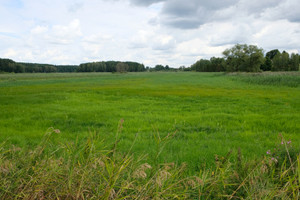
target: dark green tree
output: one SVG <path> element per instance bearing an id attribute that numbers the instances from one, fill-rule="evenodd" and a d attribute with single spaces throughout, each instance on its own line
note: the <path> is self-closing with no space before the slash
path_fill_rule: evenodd
<path id="1" fill-rule="evenodd" d="M 210 70 L 211 68 L 211 64 L 210 60 L 204 59 L 200 59 L 200 60 L 196 62 L 196 63 L 191 66 L 192 70 L 200 72 L 208 72 L 212 70 Z"/>
<path id="2" fill-rule="evenodd" d="M 156 71 L 161 71 L 165 70 L 164 66 L 159 64 L 160 65 L 156 65 L 154 69 Z"/>
<path id="3" fill-rule="evenodd" d="M 290 70 L 293 71 L 299 71 L 299 67 L 300 57 L 298 54 L 293 53 L 291 54 L 290 63 Z"/>
<path id="4" fill-rule="evenodd" d="M 261 65 L 261 70 L 266 71 L 270 71 L 272 68 L 272 59 L 271 61 L 270 57 L 266 56 L 265 59 L 265 61 L 263 65 Z"/>
<path id="5" fill-rule="evenodd" d="M 225 62 L 224 58 L 219 58 L 213 57 L 210 59 L 211 65 L 210 71 L 215 72 L 221 72 L 226 70 L 225 67 Z"/>
<path id="6" fill-rule="evenodd" d="M 14 61 L 10 59 L 0 59 L 0 72 L 8 72 L 21 73 L 25 72 L 25 68 L 22 64 L 18 63 L 17 63 Z"/>
<path id="7" fill-rule="evenodd" d="M 279 53 L 281 52 L 277 49 L 273 49 L 275 50 L 272 50 L 266 53 L 266 57 L 269 57 L 271 60 Z"/>
<path id="8" fill-rule="evenodd" d="M 289 58 L 289 54 L 285 51 L 281 52 L 283 53 L 277 53 L 275 57 L 274 57 L 272 61 L 273 61 L 273 66 L 272 71 L 287 71 L 291 70 L 289 68 L 289 62 L 290 62 Z"/>

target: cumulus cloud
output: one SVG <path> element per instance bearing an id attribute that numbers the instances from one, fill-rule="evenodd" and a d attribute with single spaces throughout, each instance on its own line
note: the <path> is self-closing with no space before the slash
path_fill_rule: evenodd
<path id="1" fill-rule="evenodd" d="M 35 27 L 31 30 L 31 32 L 32 34 L 37 35 L 45 33 L 48 31 L 48 26 L 43 26 L 39 25 Z"/>
<path id="2" fill-rule="evenodd" d="M 263 17 L 264 17 L 270 20 L 279 19 L 286 19 L 290 21 L 291 22 L 300 22 L 300 17 L 299 13 L 300 1 L 298 0 L 286 0 L 284 1 L 279 1 L 281 2 L 277 5 L 266 9 L 267 10 L 263 13 Z"/>
<path id="3" fill-rule="evenodd" d="M 9 57 L 18 61 L 50 63 L 57 64 L 77 64 L 84 62 L 103 60 L 134 60 L 152 66 L 160 64 L 176 67 L 183 65 L 189 66 L 198 59 L 214 56 L 222 56 L 222 51 L 237 43 L 255 44 L 267 51 L 277 48 L 291 52 L 300 52 L 300 16 L 297 9 L 300 5 L 300 0 L 209 0 L 94 0 L 90 1 L 80 0 L 46 0 L 40 1 L 32 0 L 18 1 L 6 1 L 0 5 L 0 57 Z"/>
<path id="4" fill-rule="evenodd" d="M 167 0 L 131 0 L 132 3 L 136 5 L 145 6 L 147 6 L 152 5 L 152 4 L 166 1 Z"/>
<path id="5" fill-rule="evenodd" d="M 174 27 L 181 29 L 190 29 L 197 28 L 201 25 L 207 22 L 211 21 L 215 11 L 231 6 L 239 0 L 226 0 L 222 1 L 214 0 L 209 1 L 201 0 L 189 0 L 188 2 L 184 0 L 172 0 L 150 1 L 137 1 L 131 0 L 135 4 L 148 6 L 154 3 L 160 2 L 164 2 L 162 10 L 159 19 L 161 23 L 169 26 Z M 150 23 L 156 22 L 151 20 Z"/>
<path id="6" fill-rule="evenodd" d="M 153 40 L 153 42 L 152 49 L 155 50 L 171 51 L 175 48 L 176 44 L 176 41 L 172 36 L 168 35 L 160 35 L 156 36 Z"/>
<path id="7" fill-rule="evenodd" d="M 4 57 L 8 58 L 13 57 L 17 55 L 17 52 L 13 49 L 9 49 L 4 53 Z"/>
<path id="8" fill-rule="evenodd" d="M 34 40 L 39 39 L 50 43 L 64 45 L 69 44 L 75 41 L 78 37 L 82 36 L 82 34 L 80 26 L 80 21 L 77 19 L 73 19 L 69 24 L 65 25 L 54 25 L 49 28 L 49 26 L 46 26 L 38 25 L 32 29 L 31 30 L 30 32 L 32 36 L 31 39 Z"/>
<path id="9" fill-rule="evenodd" d="M 158 17 L 149 21 L 153 24 L 158 21 L 162 24 L 180 29 L 195 29 L 204 24 L 215 21 L 226 20 L 230 20 L 238 17 L 245 16 L 266 17 L 269 19 L 286 19 L 292 22 L 300 22 L 300 16 L 296 8 L 300 7 L 300 1 L 296 0 L 263 0 L 265 1 L 255 0 L 250 1 L 246 0 L 225 0 L 221 1 L 217 0 L 212 0 L 208 1 L 204 0 L 188 0 L 190 1 L 183 0 L 131 0 L 132 4 L 138 5 L 149 6 L 158 2 L 164 2 L 163 7 Z"/>
<path id="10" fill-rule="evenodd" d="M 260 22 L 263 24 L 262 29 L 252 36 L 252 41 L 254 41 L 262 46 L 267 50 L 271 50 L 272 49 L 277 48 L 281 50 L 293 50 L 297 49 L 300 50 L 299 46 L 300 42 L 300 25 L 295 23 L 290 22 L 286 20 L 278 20 L 280 21 L 266 22 Z"/>
<path id="11" fill-rule="evenodd" d="M 81 36 L 82 34 L 80 26 L 80 21 L 77 19 L 72 20 L 69 24 L 65 26 L 61 25 L 57 25 L 53 26 L 52 35 L 50 35 L 50 40 L 52 40 L 51 42 L 59 44 L 68 44 L 74 41 L 76 38 Z"/>

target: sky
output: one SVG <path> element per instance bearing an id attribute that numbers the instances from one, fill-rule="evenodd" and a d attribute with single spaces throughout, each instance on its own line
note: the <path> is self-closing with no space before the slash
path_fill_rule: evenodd
<path id="1" fill-rule="evenodd" d="M 198 60 L 213 57 L 222 57 L 222 53 L 225 49 L 230 48 L 236 44 L 251 44 L 263 48 L 266 52 L 274 49 L 285 50 L 291 53 L 300 53 L 300 0 L 165 0 L 0 0 L 0 58 L 9 58 L 19 62 L 27 62 L 57 64 L 78 64 L 87 62 L 115 60 L 120 61 L 134 61 L 142 63 L 146 66 L 153 67 L 157 64 L 167 65 L 171 67 L 190 66 Z"/>

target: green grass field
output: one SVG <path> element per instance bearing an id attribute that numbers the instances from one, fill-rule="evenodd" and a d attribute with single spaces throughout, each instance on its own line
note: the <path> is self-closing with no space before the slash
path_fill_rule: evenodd
<path id="1" fill-rule="evenodd" d="M 159 148 L 156 141 L 158 134 L 162 138 L 170 133 L 175 135 L 166 144 L 164 151 L 159 155 L 159 162 L 172 162 L 179 163 L 186 162 L 191 171 L 199 170 L 203 166 L 213 166 L 215 154 L 223 156 L 232 149 L 235 154 L 239 147 L 245 159 L 261 158 L 266 152 L 279 142 L 278 134 L 282 133 L 287 140 L 291 140 L 295 148 L 300 148 L 300 73 L 227 74 L 221 73 L 176 73 L 131 73 L 121 74 L 101 73 L 5 74 L 0 74 L 0 143 L 5 141 L 7 145 L 13 144 L 18 147 L 31 148 L 37 145 L 48 128 L 53 127 L 62 131 L 53 138 L 53 144 L 73 142 L 77 139 L 81 141 L 92 133 L 97 134 L 108 147 L 114 143 L 120 120 L 124 119 L 123 128 L 119 132 L 120 140 L 117 147 L 121 152 L 125 152 L 132 147 L 132 151 L 136 157 L 146 154 L 147 162 L 152 163 Z"/>

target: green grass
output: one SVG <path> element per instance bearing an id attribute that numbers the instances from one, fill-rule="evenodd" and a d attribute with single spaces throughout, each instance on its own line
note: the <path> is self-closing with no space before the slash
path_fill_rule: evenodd
<path id="1" fill-rule="evenodd" d="M 299 72 L 266 72 L 264 73 L 255 73 L 251 74 L 243 73 L 232 74 L 234 78 L 232 79 L 234 80 L 236 79 L 247 83 L 261 85 L 283 86 L 294 87 L 298 87 L 300 86 L 299 77 Z"/>
<path id="2" fill-rule="evenodd" d="M 0 144 L 0 199 L 112 199 L 300 199 L 300 155 L 293 148 L 291 144 L 280 135 L 279 144 L 271 154 L 261 159 L 246 162 L 239 151 L 235 162 L 230 161 L 230 153 L 224 157 L 216 156 L 215 160 L 216 168 L 212 169 L 204 168 L 190 177 L 186 173 L 186 164 L 179 165 L 172 163 L 164 163 L 148 164 L 143 156 L 136 160 L 129 149 L 126 153 L 118 151 L 119 134 L 116 135 L 113 148 L 106 148 L 96 134 L 90 134 L 86 140 L 77 140 L 72 143 L 55 144 L 51 141 L 58 136 L 59 130 L 50 127 L 42 139 L 41 143 L 31 150 L 14 147 L 6 148 L 4 144 Z M 155 138 L 160 147 L 157 156 L 163 150 L 163 146 L 172 139 L 171 137 Z M 123 121 L 119 123 L 119 133 L 121 133 Z"/>
<path id="3" fill-rule="evenodd" d="M 5 146 L 13 145 L 27 149 L 32 149 L 42 140 L 42 136 L 49 127 L 54 127 L 62 132 L 53 139 L 53 149 L 62 143 L 72 143 L 76 141 L 83 141 L 91 133 L 95 134 L 106 142 L 108 146 L 113 144 L 120 120 L 124 119 L 122 131 L 119 136 L 118 148 L 119 152 L 127 152 L 131 145 L 135 160 L 142 155 L 147 155 L 146 162 L 153 164 L 159 148 L 155 139 L 158 134 L 162 137 L 175 133 L 172 139 L 165 144 L 164 149 L 158 156 L 158 163 L 187 163 L 190 173 L 198 172 L 204 166 L 215 167 L 214 154 L 225 156 L 231 149 L 236 156 L 239 147 L 246 160 L 261 158 L 270 149 L 278 138 L 278 134 L 282 133 L 287 139 L 291 139 L 295 148 L 300 148 L 300 72 L 277 74 L 234 74 L 212 73 L 138 73 L 116 74 L 104 73 L 26 74 L 0 74 L 0 141 L 6 141 Z"/>

